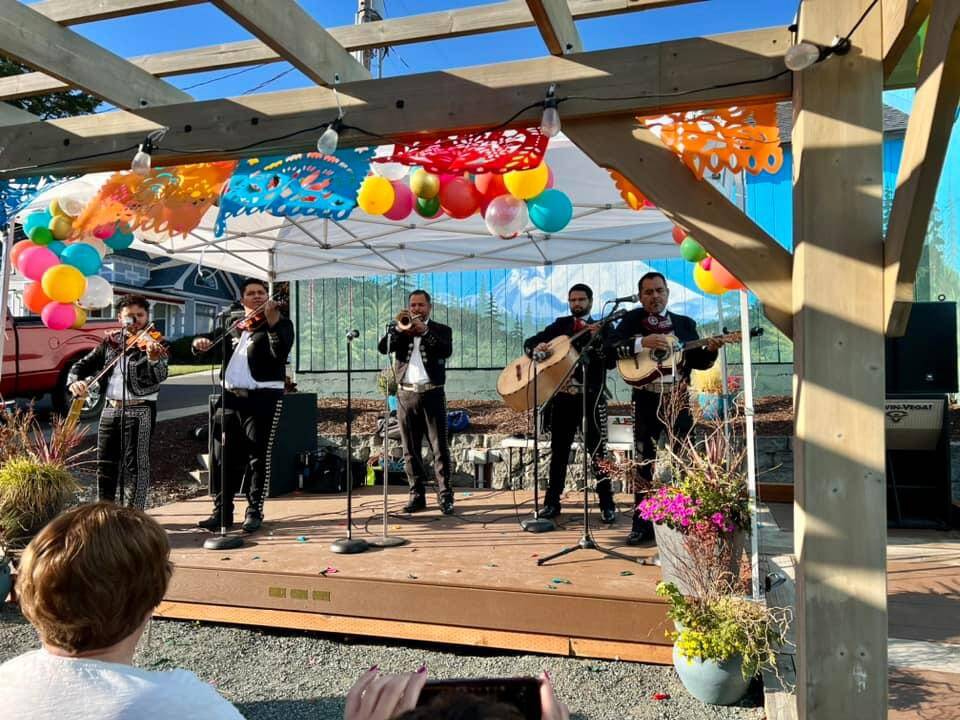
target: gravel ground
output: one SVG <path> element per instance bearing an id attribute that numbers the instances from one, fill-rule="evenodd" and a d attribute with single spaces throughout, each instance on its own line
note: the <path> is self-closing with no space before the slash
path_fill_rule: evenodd
<path id="1" fill-rule="evenodd" d="M 360 640 L 307 633 L 154 620 L 150 640 L 143 639 L 135 661 L 139 666 L 158 670 L 185 667 L 212 684 L 250 720 L 340 720 L 344 695 L 359 675 L 376 663 L 386 672 L 412 671 L 425 662 L 432 678 L 536 675 L 546 668 L 552 673 L 560 698 L 567 703 L 575 717 L 593 720 L 653 719 L 670 720 L 760 720 L 764 715 L 759 688 L 739 707 L 706 707 L 685 692 L 671 667 L 529 655 L 466 652 L 434 646 L 375 644 Z M 0 662 L 38 645 L 35 634 L 16 609 L 8 605 L 0 614 Z M 669 693 L 670 699 L 654 701 L 654 693 Z"/>

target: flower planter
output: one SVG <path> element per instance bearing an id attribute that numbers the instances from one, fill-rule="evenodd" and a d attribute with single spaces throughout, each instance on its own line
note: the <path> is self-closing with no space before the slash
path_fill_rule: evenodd
<path id="1" fill-rule="evenodd" d="M 683 595 L 692 596 L 699 594 L 689 581 L 690 575 L 700 569 L 686 546 L 685 535 L 662 524 L 654 524 L 656 542 L 660 557 L 662 581 L 674 583 Z M 734 579 L 739 577 L 740 561 L 744 551 L 746 542 L 746 531 L 738 529 L 726 537 L 731 550 L 729 560 L 718 568 L 719 572 L 731 574 Z M 721 565 L 718 557 L 715 565 Z"/>
<path id="2" fill-rule="evenodd" d="M 389 395 L 387 398 L 388 407 L 391 412 L 396 412 L 398 408 L 398 399 L 396 395 Z"/>
<path id="3" fill-rule="evenodd" d="M 728 411 L 732 405 L 732 397 L 728 395 L 720 395 L 702 392 L 698 394 L 698 403 L 702 411 L 704 419 L 708 421 L 716 421 L 722 419 L 725 407 Z"/>
<path id="4" fill-rule="evenodd" d="M 737 654 L 722 662 L 712 660 L 688 659 L 681 655 L 678 646 L 674 643 L 673 652 L 673 661 L 675 669 L 683 685 L 692 696 L 707 704 L 716 705 L 732 705 L 745 696 L 751 680 L 742 678 L 741 668 L 742 656 Z"/>

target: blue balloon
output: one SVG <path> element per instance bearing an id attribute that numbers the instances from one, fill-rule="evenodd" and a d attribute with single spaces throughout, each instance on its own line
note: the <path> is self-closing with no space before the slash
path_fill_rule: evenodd
<path id="1" fill-rule="evenodd" d="M 559 232 L 567 226 L 572 218 L 573 212 L 573 206 L 571 201 L 565 193 L 556 189 L 548 189 L 527 202 L 530 220 L 535 226 L 544 232 L 551 233 Z"/>
<path id="2" fill-rule="evenodd" d="M 79 270 L 83 275 L 88 276 L 96 274 L 100 269 L 102 261 L 98 252 L 94 247 L 85 243 L 80 242 L 69 245 L 62 253 L 61 260 L 66 264 L 71 265 Z"/>
<path id="3" fill-rule="evenodd" d="M 58 240 L 54 240 L 53 242 L 49 243 L 46 247 L 52 251 L 59 257 L 67 247 L 66 243 Z"/>
<path id="4" fill-rule="evenodd" d="M 134 234 L 127 232 L 125 232 L 118 227 L 112 236 L 104 241 L 106 246 L 114 250 L 121 250 L 129 248 L 132 244 L 134 239 Z"/>
<path id="5" fill-rule="evenodd" d="M 23 228 L 24 232 L 28 237 L 33 229 L 37 227 L 47 227 L 52 219 L 52 215 L 46 210 L 30 213 L 23 222 Z"/>

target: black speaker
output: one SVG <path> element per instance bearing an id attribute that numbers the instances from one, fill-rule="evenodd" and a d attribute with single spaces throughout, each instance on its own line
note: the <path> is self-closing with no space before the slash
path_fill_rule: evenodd
<path id="1" fill-rule="evenodd" d="M 317 449 L 317 397 L 315 393 L 290 393 L 283 395 L 281 413 L 274 435 L 272 450 L 267 461 L 270 465 L 270 483 L 266 497 L 274 497 L 292 492 L 298 489 L 300 472 L 302 465 L 300 457 L 304 453 L 314 453 Z M 219 467 L 215 461 L 211 441 L 210 460 L 210 482 L 208 487 L 209 493 L 214 494 L 212 479 L 219 476 Z M 209 399 L 211 408 L 216 407 L 220 395 L 211 395 Z M 210 425 L 210 438 L 218 437 L 219 428 L 215 429 Z M 213 413 L 209 417 L 212 424 Z"/>
<path id="2" fill-rule="evenodd" d="M 905 336 L 898 338 L 888 338 L 886 345 L 886 391 L 888 395 L 901 394 L 939 394 L 954 393 L 958 391 L 957 324 L 957 307 L 955 302 L 922 302 L 913 304 Z"/>

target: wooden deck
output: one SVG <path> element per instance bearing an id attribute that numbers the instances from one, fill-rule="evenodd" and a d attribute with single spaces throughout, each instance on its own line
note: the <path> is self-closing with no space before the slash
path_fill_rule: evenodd
<path id="1" fill-rule="evenodd" d="M 155 508 L 151 513 L 169 532 L 175 572 L 159 616 L 299 628 L 340 633 L 504 648 L 522 651 L 671 663 L 664 604 L 654 593 L 660 569 L 581 550 L 540 567 L 536 559 L 577 542 L 582 532 L 581 494 L 565 496 L 562 526 L 558 531 L 536 535 L 522 532 L 518 520 L 529 515 L 532 503 L 528 492 L 478 490 L 457 493 L 456 516 L 443 516 L 435 507 L 421 514 L 389 516 L 388 533 L 409 539 L 408 545 L 351 555 L 333 554 L 329 543 L 346 535 L 345 500 L 342 496 L 292 495 L 267 501 L 265 526 L 236 551 L 204 551 L 201 543 L 210 535 L 193 527 L 211 510 L 208 497 Z M 382 489 L 361 489 L 354 503 L 354 537 L 371 539 L 382 534 Z M 629 516 L 622 515 L 612 529 L 600 525 L 597 509 L 591 508 L 596 541 L 638 559 L 653 554 L 653 548 L 619 547 L 629 530 Z M 391 497 L 391 513 L 398 513 L 406 498 L 405 490 L 397 488 Z"/>

